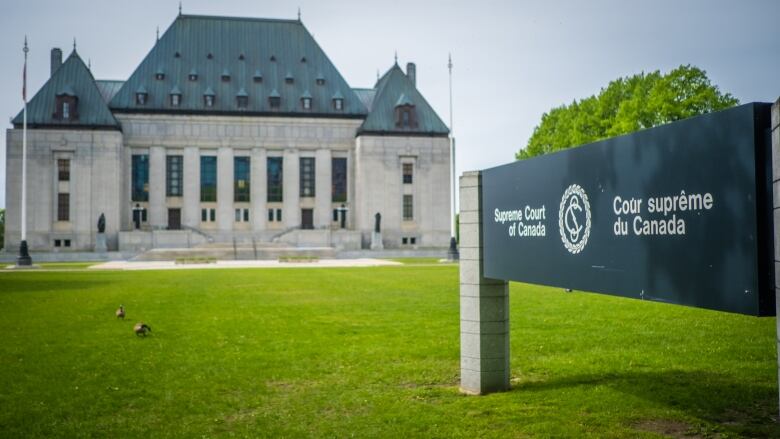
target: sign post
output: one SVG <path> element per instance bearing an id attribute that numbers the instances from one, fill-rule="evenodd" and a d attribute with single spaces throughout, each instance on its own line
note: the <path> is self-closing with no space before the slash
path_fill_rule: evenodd
<path id="1" fill-rule="evenodd" d="M 780 105 L 753 103 L 562 151 L 461 176 L 461 389 L 480 394 L 509 388 L 508 309 L 507 280 L 517 281 L 759 316 L 775 316 L 776 297 L 780 292 L 775 283 L 775 273 L 780 274 L 780 240 L 772 223 L 780 224 Z M 780 350 L 780 329 L 778 325 L 778 346 Z"/>

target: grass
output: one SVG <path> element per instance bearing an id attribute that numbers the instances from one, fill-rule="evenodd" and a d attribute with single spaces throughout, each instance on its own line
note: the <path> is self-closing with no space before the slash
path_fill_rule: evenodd
<path id="1" fill-rule="evenodd" d="M 775 417 L 778 409 L 775 319 L 745 316 L 518 284 L 511 284 L 512 391 L 480 397 L 465 397 L 458 392 L 459 360 L 457 266 L 405 266 L 353 269 L 318 269 L 55 272 L 8 272 L 0 274 L 0 437 L 192 437 L 196 436 L 287 437 L 660 437 L 661 433 L 687 437 L 780 437 Z M 131 326 L 142 320 L 154 329 L 148 338 L 135 337 Z M 120 303 L 126 306 L 127 321 L 117 321 L 113 312 Z"/>
<path id="2" fill-rule="evenodd" d="M 98 264 L 102 262 L 46 262 L 40 263 L 36 262 L 35 264 L 42 269 L 51 270 L 79 270 L 88 268 L 93 265 Z M 3 269 L 7 269 L 8 266 L 13 265 L 13 263 L 6 263 L 8 264 L 2 265 Z"/>

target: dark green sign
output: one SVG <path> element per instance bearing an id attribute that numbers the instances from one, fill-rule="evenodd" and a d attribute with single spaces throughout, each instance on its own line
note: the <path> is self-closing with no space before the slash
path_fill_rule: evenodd
<path id="1" fill-rule="evenodd" d="M 754 103 L 531 159 L 482 171 L 483 259 L 485 277 L 540 284 L 753 315 L 774 315 L 771 156 L 769 133 L 770 104 Z"/>

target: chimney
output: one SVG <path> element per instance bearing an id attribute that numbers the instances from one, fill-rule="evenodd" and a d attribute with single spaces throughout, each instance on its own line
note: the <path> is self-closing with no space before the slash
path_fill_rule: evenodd
<path id="1" fill-rule="evenodd" d="M 409 62 L 408 64 L 407 62 L 407 69 L 406 74 L 407 76 L 415 86 L 416 88 L 416 65 L 413 63 Z"/>
<path id="2" fill-rule="evenodd" d="M 53 48 L 51 51 L 51 76 L 53 76 L 56 70 L 61 66 L 62 62 L 62 52 L 60 48 Z"/>

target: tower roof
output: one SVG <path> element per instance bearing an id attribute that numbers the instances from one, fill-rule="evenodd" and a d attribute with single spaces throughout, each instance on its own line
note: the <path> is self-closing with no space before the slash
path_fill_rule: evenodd
<path id="1" fill-rule="evenodd" d="M 363 101 L 370 109 L 368 116 L 360 128 L 359 133 L 411 135 L 431 135 L 436 136 L 449 134 L 448 128 L 416 88 L 414 84 L 396 63 L 376 83 L 373 94 L 367 90 L 359 89 L 358 93 Z M 403 105 L 414 106 L 417 120 L 417 126 L 413 128 L 404 128 L 396 127 L 395 120 L 395 107 Z"/>
<path id="2" fill-rule="evenodd" d="M 27 104 L 27 118 L 28 126 L 33 127 L 49 126 L 98 127 L 118 128 L 118 124 L 108 107 L 102 93 L 90 71 L 79 56 L 74 50 L 65 61 L 46 82 Z M 74 96 L 78 99 L 78 112 L 79 116 L 77 120 L 56 120 L 53 116 L 55 112 L 56 98 L 63 95 Z M 23 124 L 23 115 L 21 111 L 12 121 L 14 126 L 19 127 Z"/>

